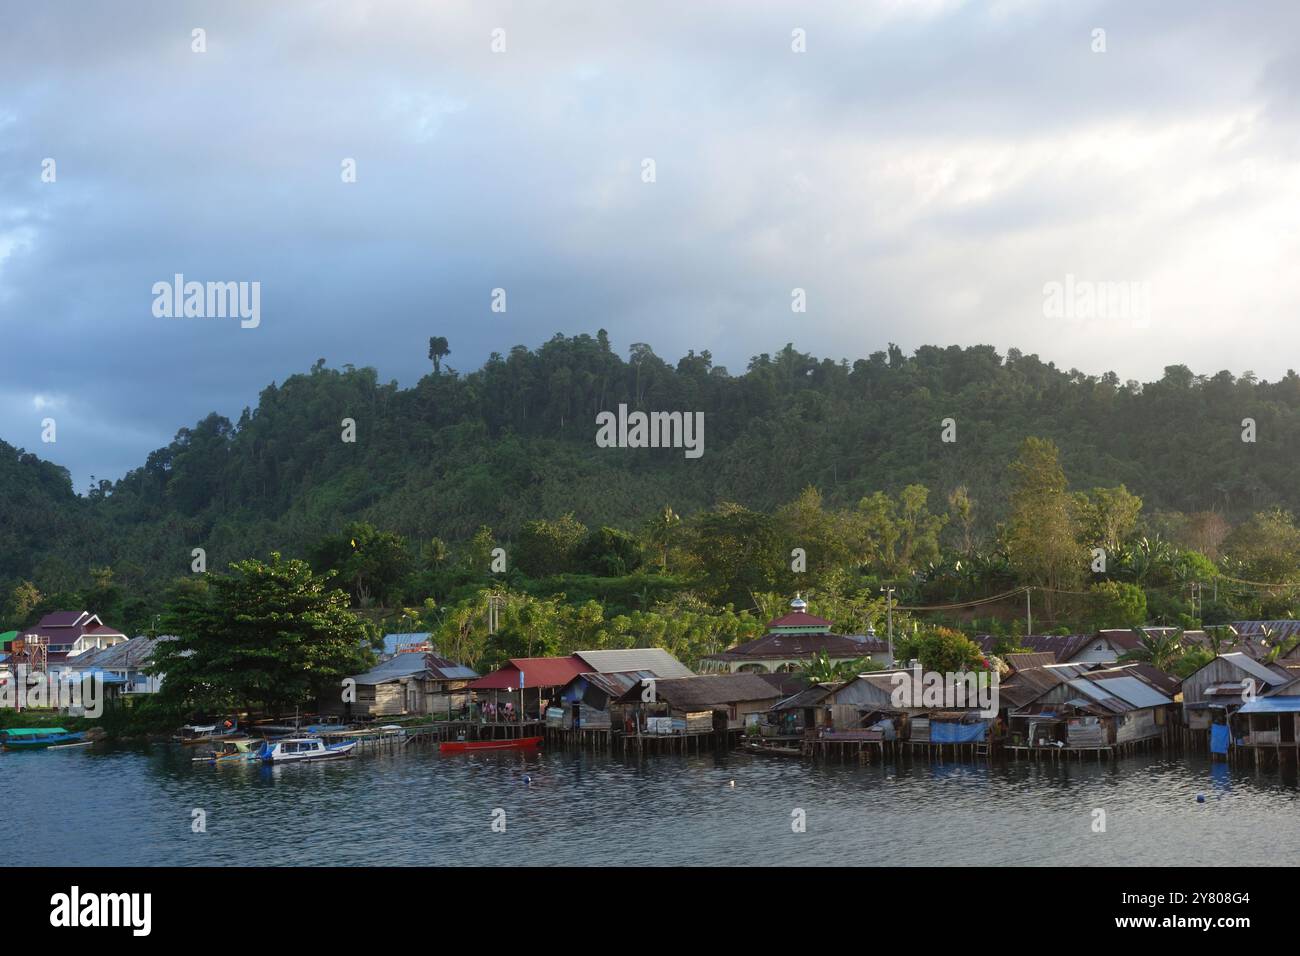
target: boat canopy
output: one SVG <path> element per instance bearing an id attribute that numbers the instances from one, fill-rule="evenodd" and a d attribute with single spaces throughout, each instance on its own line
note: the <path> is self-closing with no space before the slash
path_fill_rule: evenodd
<path id="1" fill-rule="evenodd" d="M 20 728 L 8 729 L 0 732 L 10 737 L 27 737 L 60 735 L 70 733 L 62 727 L 51 727 L 49 728 Z"/>

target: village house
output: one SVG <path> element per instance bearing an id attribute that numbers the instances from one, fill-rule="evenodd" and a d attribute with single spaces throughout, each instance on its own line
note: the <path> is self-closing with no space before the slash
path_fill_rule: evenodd
<path id="1" fill-rule="evenodd" d="M 1245 653 L 1239 651 L 1219 655 L 1183 679 L 1181 686 L 1185 725 L 1192 734 L 1205 737 L 1210 753 L 1227 755 L 1231 741 L 1230 717 L 1252 699 L 1288 693 L 1300 678 L 1300 670 L 1292 670 L 1283 664 L 1261 662 Z"/>
<path id="2" fill-rule="evenodd" d="M 844 686 L 844 681 L 814 684 L 779 701 L 770 708 L 769 714 L 770 720 L 761 730 L 763 736 L 793 737 L 834 728 L 834 709 L 828 702 L 840 688 Z M 856 727 L 858 719 L 855 711 L 851 723 Z"/>
<path id="3" fill-rule="evenodd" d="M 834 664 L 870 659 L 884 666 L 892 666 L 887 642 L 880 640 L 870 629 L 867 635 L 840 635 L 831 633 L 832 621 L 807 613 L 807 603 L 797 596 L 791 603 L 791 612 L 767 623 L 767 634 L 719 653 L 705 656 L 700 665 L 703 673 L 782 673 L 802 670 L 813 658 L 823 654 Z"/>
<path id="4" fill-rule="evenodd" d="M 128 641 L 126 635 L 102 622 L 98 616 L 87 611 L 63 611 L 45 615 L 34 627 L 21 629 L 11 643 L 10 649 L 14 659 L 22 658 L 30 662 L 42 661 L 45 665 L 57 664 L 91 650 L 103 648 Z"/>
<path id="5" fill-rule="evenodd" d="M 476 671 L 430 653 L 411 652 L 397 654 L 365 673 L 353 676 L 355 701 L 346 703 L 341 697 L 320 700 L 320 713 L 332 715 L 337 714 L 350 718 L 389 717 L 408 715 L 451 715 L 468 706 L 471 700 L 470 683 L 479 676 Z"/>
<path id="6" fill-rule="evenodd" d="M 1057 750 L 1110 752 L 1163 738 L 1175 702 L 1138 669 L 1128 665 L 1101 669 L 1078 663 L 1024 668 L 998 688 L 1006 729 L 1005 745 L 1013 751 Z M 1162 682 L 1168 687 L 1168 675 L 1162 675 Z"/>
<path id="7" fill-rule="evenodd" d="M 757 726 L 770 707 L 780 699 L 778 691 L 757 675 L 746 673 L 705 675 L 655 681 L 653 701 L 644 701 L 644 687 L 632 686 L 619 699 L 619 703 L 631 706 L 634 724 L 637 733 L 699 733 L 739 729 L 749 724 Z"/>
<path id="8" fill-rule="evenodd" d="M 618 701 L 630 688 L 647 686 L 647 682 L 696 676 L 692 671 L 664 649 L 656 648 L 580 651 L 574 654 L 595 670 L 575 676 L 561 691 L 556 705 L 546 710 L 547 726 L 569 730 L 609 730 L 623 727 L 626 707 Z"/>
<path id="9" fill-rule="evenodd" d="M 147 674 L 146 670 L 152 661 L 153 653 L 160 643 L 175 639 L 167 636 L 152 637 L 140 636 L 124 642 L 90 650 L 67 661 L 65 667 L 73 672 L 110 676 L 121 680 L 120 690 L 124 696 L 158 693 L 164 676 Z"/>
<path id="10" fill-rule="evenodd" d="M 663 648 L 629 648 L 623 649 L 577 651 L 567 657 L 514 659 L 471 685 L 480 704 L 490 705 L 492 714 L 498 717 L 507 712 L 513 720 L 520 706 L 524 707 L 529 719 L 546 719 L 554 726 L 572 727 L 572 705 L 588 699 L 588 686 L 568 688 L 576 677 L 591 674 L 625 674 L 642 673 L 651 678 L 680 678 L 694 676 L 693 672 Z M 616 680 L 590 684 L 590 702 L 609 696 L 603 690 L 613 688 L 620 682 Z M 608 721 L 609 717 L 588 713 L 588 717 L 601 722 Z M 569 691 L 568 710 L 561 695 Z M 562 710 L 564 714 L 550 714 L 551 710 Z"/>
<path id="11" fill-rule="evenodd" d="M 1229 719 L 1233 746 L 1252 750 L 1257 760 L 1263 751 L 1270 751 L 1275 761 L 1284 751 L 1294 760 L 1300 753 L 1300 694 L 1280 694 L 1256 698 L 1243 704 Z"/>
<path id="12" fill-rule="evenodd" d="M 1278 620 L 1235 621 L 1228 625 L 1236 645 L 1231 649 L 1243 651 L 1258 660 L 1266 659 L 1273 648 L 1295 640 L 1300 634 L 1300 620 L 1284 619 Z M 1291 662 L 1300 661 L 1300 644 L 1298 644 L 1281 658 Z"/>
<path id="13" fill-rule="evenodd" d="M 622 716 L 627 706 L 619 703 L 620 698 L 632 688 L 646 686 L 646 682 L 655 681 L 657 675 L 647 670 L 607 673 L 591 672 L 578 675 L 561 689 L 556 706 L 546 709 L 546 722 L 548 727 L 569 730 L 611 730 L 623 727 Z"/>

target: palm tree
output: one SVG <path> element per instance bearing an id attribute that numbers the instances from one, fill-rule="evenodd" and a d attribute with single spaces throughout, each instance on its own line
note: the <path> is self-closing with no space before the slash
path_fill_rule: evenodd
<path id="1" fill-rule="evenodd" d="M 667 554 L 670 547 L 680 526 L 681 518 L 666 504 L 661 511 L 646 523 L 645 532 L 647 541 L 660 552 L 660 564 L 661 572 L 666 573 L 667 569 Z"/>
<path id="2" fill-rule="evenodd" d="M 801 668 L 800 673 L 807 678 L 810 684 L 831 683 L 851 679 L 859 674 L 880 668 L 868 657 L 832 663 L 824 650 L 816 653 Z"/>
<path id="3" fill-rule="evenodd" d="M 1133 629 L 1139 640 L 1138 646 L 1118 657 L 1119 662 L 1132 661 L 1148 663 L 1160 671 L 1169 672 L 1171 668 L 1184 653 L 1181 642 L 1184 629 L 1180 628 L 1155 634 L 1151 633 L 1144 628 L 1138 627 Z"/>

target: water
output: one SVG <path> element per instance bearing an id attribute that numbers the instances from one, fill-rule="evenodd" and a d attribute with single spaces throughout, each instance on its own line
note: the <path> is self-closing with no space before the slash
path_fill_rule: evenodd
<path id="1" fill-rule="evenodd" d="M 766 865 L 792 864 L 929 865 L 993 864 L 1156 865 L 1295 864 L 1300 827 L 1300 797 L 1294 773 L 1231 769 L 1200 758 L 1128 758 L 1117 763 L 855 766 L 741 755 L 623 759 L 585 753 L 441 755 L 429 748 L 304 765 L 193 764 L 193 750 L 155 744 L 147 747 L 0 754 L 0 845 L 16 848 L 27 865 L 453 865 L 457 864 Z M 193 809 L 205 810 L 207 833 L 192 833 Z M 495 809 L 505 810 L 506 832 L 492 832 Z M 1106 811 L 1104 834 L 1092 831 L 1096 808 Z M 805 813 L 806 832 L 792 830 L 799 808 Z"/>

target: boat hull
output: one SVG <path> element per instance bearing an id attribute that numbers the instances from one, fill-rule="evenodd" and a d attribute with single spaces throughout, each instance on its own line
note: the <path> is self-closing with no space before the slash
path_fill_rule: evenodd
<path id="1" fill-rule="evenodd" d="M 73 733 L 26 739 L 6 739 L 3 744 L 3 749 L 12 751 L 45 749 L 55 746 L 71 744 L 80 742 L 85 734 L 78 732 Z"/>
<path id="2" fill-rule="evenodd" d="M 357 745 L 356 741 L 328 746 L 323 750 L 304 753 L 273 753 L 269 756 L 264 758 L 268 763 L 277 764 L 331 760 L 349 758 Z"/>
<path id="3" fill-rule="evenodd" d="M 543 737 L 526 737 L 507 740 L 483 741 L 450 741 L 439 743 L 439 752 L 448 753 L 499 750 L 520 750 L 535 749 L 541 745 Z"/>

